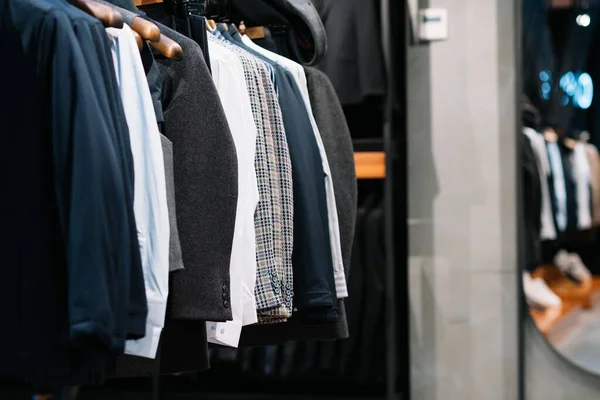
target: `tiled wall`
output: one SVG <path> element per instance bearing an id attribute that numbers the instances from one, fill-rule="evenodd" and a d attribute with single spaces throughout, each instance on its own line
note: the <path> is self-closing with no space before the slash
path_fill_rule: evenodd
<path id="1" fill-rule="evenodd" d="M 447 41 L 409 46 L 408 53 L 409 104 L 408 108 L 410 251 L 409 267 L 411 308 L 412 384 L 412 400 L 516 400 L 518 391 L 517 302 L 516 226 L 515 87 L 514 8 L 520 0 L 407 0 L 414 11 L 419 6 L 448 8 L 450 21 L 450 36 Z M 551 348 L 528 320 L 526 324 L 525 347 L 525 400 L 588 400 L 600 398 L 600 378 L 583 372 L 566 361 Z"/>
<path id="2" fill-rule="evenodd" d="M 409 200 L 410 258 L 409 262 L 412 336 L 412 391 L 414 400 L 516 400 L 518 391 L 516 224 L 515 63 L 514 0 L 429 0 L 429 6 L 449 9 L 450 35 L 448 41 L 410 46 L 408 51 L 409 117 L 408 125 L 409 161 Z"/>

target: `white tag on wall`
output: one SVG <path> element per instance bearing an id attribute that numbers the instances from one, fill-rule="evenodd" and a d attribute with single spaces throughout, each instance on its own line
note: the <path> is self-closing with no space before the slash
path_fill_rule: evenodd
<path id="1" fill-rule="evenodd" d="M 448 13 L 446 9 L 436 8 L 428 8 L 419 10 L 418 22 L 419 26 L 419 39 L 423 41 L 427 41 L 444 40 L 448 38 Z"/>

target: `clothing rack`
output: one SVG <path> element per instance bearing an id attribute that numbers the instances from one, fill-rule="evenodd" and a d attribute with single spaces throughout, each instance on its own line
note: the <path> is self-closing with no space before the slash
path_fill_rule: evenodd
<path id="1" fill-rule="evenodd" d="M 387 257 L 385 268 L 386 274 L 386 295 L 385 299 L 386 317 L 385 342 L 387 351 L 386 366 L 385 400 L 410 399 L 410 343 L 408 281 L 408 220 L 406 102 L 406 50 L 408 22 L 408 14 L 405 3 L 392 0 L 381 0 L 383 44 L 389 91 L 385 103 L 385 117 L 383 151 L 355 151 L 355 162 L 358 179 L 383 179 L 385 190 L 384 204 L 385 220 L 385 245 Z M 136 6 L 164 3 L 186 7 L 192 2 L 188 0 L 134 0 Z M 218 7 L 217 15 L 230 17 L 229 1 L 201 0 L 196 2 L 206 7 L 206 2 L 211 2 Z M 161 398 L 158 378 L 153 378 L 152 400 L 157 400 Z M 204 8 L 204 13 L 208 18 L 219 19 L 212 13 L 208 16 Z"/>

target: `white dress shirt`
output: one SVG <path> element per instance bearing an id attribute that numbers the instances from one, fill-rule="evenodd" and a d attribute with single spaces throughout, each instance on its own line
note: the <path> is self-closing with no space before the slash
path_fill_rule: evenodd
<path id="1" fill-rule="evenodd" d="M 552 200 L 549 188 L 548 179 L 551 174 L 551 169 L 544 137 L 533 129 L 528 127 L 524 127 L 523 132 L 529 139 L 531 143 L 533 151 L 536 157 L 536 161 L 540 177 L 541 187 L 541 226 L 540 237 L 544 240 L 551 240 L 556 239 L 557 235 L 553 216 L 552 205 Z"/>
<path id="2" fill-rule="evenodd" d="M 224 322 L 207 322 L 207 334 L 209 342 L 234 347 L 238 347 L 242 326 L 258 323 L 255 298 L 256 268 L 256 244 L 254 216 L 259 199 L 259 194 L 255 166 L 257 129 L 252 113 L 251 105 L 242 65 L 237 56 L 229 50 L 213 41 L 208 41 L 211 63 L 212 77 L 220 97 L 236 148 L 238 163 L 238 201 L 230 268 L 232 321 Z"/>
<path id="3" fill-rule="evenodd" d="M 556 213 L 556 220 L 557 226 L 560 232 L 564 232 L 567 226 L 567 221 L 568 217 L 567 210 L 567 197 L 565 177 L 562 158 L 558 144 L 554 142 L 547 142 L 546 144 L 548 156 L 552 172 L 554 187 L 554 194 L 557 206 Z"/>
<path id="4" fill-rule="evenodd" d="M 306 107 L 320 153 L 322 161 L 325 178 L 325 184 L 327 201 L 328 221 L 333 262 L 337 298 L 343 298 L 348 297 L 347 287 L 342 255 L 339 223 L 333 183 L 328 159 L 320 133 L 313 114 L 308 89 L 306 76 L 303 67 L 299 64 L 278 54 L 269 51 L 257 45 L 247 36 L 243 35 L 242 40 L 247 46 L 271 60 L 281 65 L 291 73 L 300 91 Z"/>
<path id="5" fill-rule="evenodd" d="M 573 168 L 573 177 L 576 189 L 577 213 L 578 220 L 577 224 L 579 229 L 588 229 L 592 226 L 591 203 L 591 175 L 589 162 L 587 156 L 585 145 L 582 143 L 576 143 L 573 152 L 570 157 Z"/>
<path id="6" fill-rule="evenodd" d="M 164 163 L 161 141 L 152 100 L 140 54 L 134 37 L 129 27 L 125 24 L 123 29 L 107 28 L 106 31 L 110 40 L 113 60 L 126 119 L 129 130 L 135 177 L 134 186 L 134 210 L 144 276 L 148 308 L 146 336 L 138 340 L 130 340 L 126 342 L 125 353 L 155 359 L 161 332 L 164 325 L 168 292 L 170 231 Z"/>

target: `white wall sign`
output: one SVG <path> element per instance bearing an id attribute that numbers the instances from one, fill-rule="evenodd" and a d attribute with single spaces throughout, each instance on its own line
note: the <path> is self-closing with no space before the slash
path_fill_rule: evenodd
<path id="1" fill-rule="evenodd" d="M 419 39 L 423 41 L 427 41 L 444 40 L 448 38 L 448 13 L 446 9 L 436 8 L 429 8 L 425 9 L 420 9 L 418 17 L 419 31 Z"/>

